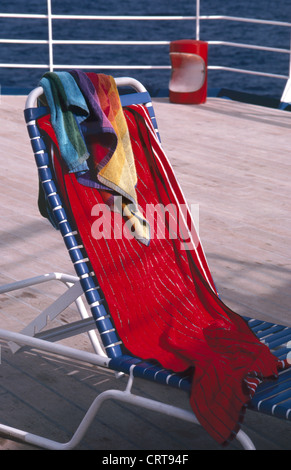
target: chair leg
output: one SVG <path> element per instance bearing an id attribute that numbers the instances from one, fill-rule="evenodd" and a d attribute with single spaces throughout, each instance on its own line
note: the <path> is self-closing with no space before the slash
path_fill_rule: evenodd
<path id="1" fill-rule="evenodd" d="M 237 435 L 236 438 L 240 443 L 245 450 L 256 450 L 256 449 L 253 443 L 246 433 L 241 430 L 240 430 Z"/>
<path id="2" fill-rule="evenodd" d="M 174 406 L 150 399 L 132 394 L 131 389 L 133 381 L 132 375 L 130 375 L 125 391 L 111 389 L 101 393 L 95 398 L 72 437 L 68 442 L 62 443 L 55 441 L 27 432 L 0 424 L 0 433 L 4 434 L 10 438 L 14 438 L 31 445 L 51 450 L 67 450 L 74 449 L 82 440 L 84 436 L 98 412 L 103 403 L 108 400 L 113 400 L 137 406 L 160 413 L 192 423 L 200 424 L 192 412 L 178 408 Z M 245 450 L 256 450 L 251 440 L 244 432 L 240 431 L 237 436 L 238 441 L 240 442 Z"/>

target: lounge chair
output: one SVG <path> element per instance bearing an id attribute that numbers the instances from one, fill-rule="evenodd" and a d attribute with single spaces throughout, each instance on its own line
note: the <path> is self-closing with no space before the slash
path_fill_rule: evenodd
<path id="1" fill-rule="evenodd" d="M 203 250 L 184 197 L 160 144 L 160 138 L 150 96 L 142 84 L 133 79 L 119 78 L 114 81 L 118 87 L 135 159 L 137 180 L 126 195 L 135 187 L 139 205 L 143 208 L 148 204 L 155 209 L 153 213 L 139 211 L 133 201 L 106 187 L 106 179 L 91 182 L 92 167 L 86 168 L 86 159 L 77 162 L 74 170 L 69 170 L 61 155 L 57 132 L 52 124 L 52 111 L 43 100 L 43 87 L 37 87 L 27 98 L 25 116 L 40 180 L 40 210 L 61 233 L 77 275 L 51 273 L 0 287 L 1 293 L 53 280 L 63 282 L 68 288 L 64 294 L 19 333 L 0 329 L 0 338 L 8 342 L 14 353 L 26 346 L 91 363 L 129 376 L 125 391 L 109 390 L 97 396 L 71 439 L 65 444 L 1 424 L 0 433 L 47 449 L 71 449 L 78 445 L 103 402 L 112 399 L 133 404 L 203 426 L 222 445 L 236 438 L 245 449 L 255 449 L 254 444 L 239 427 L 246 408 L 291 420 L 291 370 L 288 366 L 288 343 L 291 339 L 291 328 L 249 318 L 242 318 L 227 308 L 219 298 Z M 131 388 L 135 377 L 181 389 L 181 403 L 190 397 L 193 412 L 133 394 Z M 100 168 L 104 170 L 103 151 L 111 148 L 107 141 L 116 133 L 104 125 L 101 131 L 83 110 L 73 124 L 84 138 L 91 155 L 101 153 Z M 44 327 L 74 301 L 77 305 L 82 319 L 68 325 L 43 331 Z M 88 330 L 94 349 L 92 353 L 65 346 L 57 341 Z M 211 390 L 219 390 L 221 380 L 223 384 L 221 398 L 213 398 Z M 232 359 L 221 367 L 230 343 Z M 80 294 L 84 294 L 92 315 L 88 316 Z M 250 370 L 248 364 L 249 356 L 256 366 Z M 193 311 L 199 325 L 192 325 Z M 245 368 L 243 381 L 240 371 Z M 156 231 L 151 230 L 158 220 Z M 107 226 L 108 216 L 112 224 Z M 216 415 L 210 419 L 213 409 Z M 83 146 L 82 140 L 75 145 Z M 162 218 L 162 233 L 159 222 Z M 154 214 L 155 219 L 148 220 Z"/>

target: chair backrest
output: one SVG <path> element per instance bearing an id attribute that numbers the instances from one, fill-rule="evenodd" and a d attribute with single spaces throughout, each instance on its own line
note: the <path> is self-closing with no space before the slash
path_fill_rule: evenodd
<path id="1" fill-rule="evenodd" d="M 37 107 L 37 101 L 43 92 L 42 87 L 36 87 L 29 95 L 26 101 L 24 114 L 38 171 L 39 179 L 54 219 L 63 237 L 67 249 L 77 274 L 83 287 L 84 293 L 102 340 L 105 349 L 107 354 L 111 359 L 122 355 L 122 351 L 120 346 L 121 342 L 115 329 L 95 275 L 91 268 L 90 263 L 76 231 L 72 228 L 65 208 L 58 192 L 48 143 L 43 137 L 37 124 L 36 120 L 50 113 L 49 108 L 42 106 Z M 134 104 L 144 104 L 147 108 L 158 137 L 159 137 L 155 115 L 150 95 L 142 84 L 136 80 L 131 78 L 117 78 L 116 83 L 120 92 L 120 98 L 122 106 L 128 106 Z"/>

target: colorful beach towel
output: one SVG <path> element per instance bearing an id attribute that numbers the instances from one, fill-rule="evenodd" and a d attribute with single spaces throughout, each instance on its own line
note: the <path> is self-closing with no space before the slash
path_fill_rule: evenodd
<path id="1" fill-rule="evenodd" d="M 141 358 L 158 360 L 163 366 L 176 372 L 188 370 L 193 374 L 190 403 L 197 418 L 210 435 L 221 444 L 229 442 L 239 430 L 246 405 L 255 392 L 257 385 L 266 378 L 273 379 L 277 376 L 278 370 L 285 365 L 270 353 L 269 349 L 257 339 L 243 319 L 227 307 L 218 297 L 198 236 L 187 239 L 185 232 L 191 226 L 186 217 L 179 217 L 180 211 L 179 206 L 185 202 L 170 165 L 157 139 L 146 109 L 142 106 L 131 106 L 124 111 L 131 139 L 137 174 L 136 191 L 141 207 L 145 211 L 149 202 L 155 207 L 175 207 L 178 215 L 179 225 L 175 231 L 171 225 L 171 218 L 163 218 L 163 212 L 157 212 L 156 219 L 150 220 L 152 231 L 151 244 L 146 248 L 131 237 L 124 219 L 118 214 L 108 213 L 111 220 L 111 233 L 96 240 L 92 228 L 98 219 L 97 214 L 91 208 L 103 202 L 100 193 L 94 188 L 81 185 L 74 174 L 68 172 L 60 159 L 55 162 L 57 177 L 63 197 L 71 211 L 94 270 L 96 274 L 118 332 L 127 349 L 134 355 Z M 155 225 L 164 226 L 164 237 L 156 236 Z M 39 120 L 39 126 L 45 129 L 46 117 Z M 113 236 L 120 233 L 122 227 L 122 237 Z"/>
<path id="2" fill-rule="evenodd" d="M 131 229 L 132 235 L 145 245 L 150 244 L 150 227 L 139 208 L 135 189 L 137 178 L 134 160 L 126 121 L 124 117 L 118 91 L 113 77 L 101 74 L 85 73 L 79 70 L 75 70 L 68 72 L 46 73 L 39 83 L 43 87 L 47 103 L 51 110 L 51 122 L 59 144 L 60 152 L 70 171 L 75 172 L 79 182 L 84 185 L 98 188 L 104 202 L 113 210 L 120 211 Z M 40 187 L 39 196 L 39 207 L 42 214 L 54 222 Z M 83 136 L 87 135 L 86 144 Z"/>

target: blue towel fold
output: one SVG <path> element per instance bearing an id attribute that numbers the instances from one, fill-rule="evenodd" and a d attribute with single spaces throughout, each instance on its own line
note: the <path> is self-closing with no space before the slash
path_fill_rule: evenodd
<path id="1" fill-rule="evenodd" d="M 70 171 L 83 171 L 88 170 L 87 161 L 89 154 L 81 132 L 80 125 L 89 115 L 89 110 L 86 102 L 77 84 L 72 75 L 68 72 L 48 72 L 41 79 L 40 84 L 43 88 L 47 102 L 51 112 L 51 120 L 59 145 L 61 154 Z"/>

